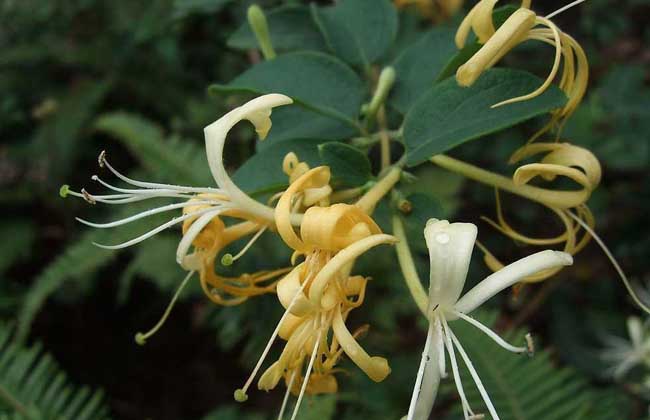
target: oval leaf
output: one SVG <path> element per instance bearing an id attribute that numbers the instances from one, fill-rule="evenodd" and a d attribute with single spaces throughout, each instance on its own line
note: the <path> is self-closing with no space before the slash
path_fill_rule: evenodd
<path id="1" fill-rule="evenodd" d="M 217 94 L 221 92 L 248 92 L 257 94 L 280 93 L 287 95 L 307 107 L 323 114 L 345 121 L 349 124 L 354 126 L 360 109 L 364 93 L 364 85 L 355 72 L 342 62 L 329 55 L 313 52 L 297 52 L 279 56 L 272 60 L 262 62 L 254 66 L 226 85 L 211 85 L 208 91 L 212 94 Z"/>
<path id="2" fill-rule="evenodd" d="M 514 125 L 562 106 L 566 100 L 566 96 L 554 85 L 543 94 L 531 100 L 494 108 L 490 107 L 504 100 L 529 93 L 542 84 L 542 79 L 526 72 L 508 69 L 492 69 L 483 74 L 473 86 L 467 88 L 459 86 L 454 78 L 450 78 L 434 86 L 411 108 L 405 119 L 404 136 L 408 156 L 407 165 L 413 166 L 426 160 L 433 155 L 447 151 L 465 142 Z"/>
<path id="3" fill-rule="evenodd" d="M 371 179 L 372 175 L 371 170 L 371 165 L 366 155 L 357 149 L 347 144 L 336 142 L 328 142 L 318 146 L 320 156 L 323 163 L 329 166 L 335 181 L 341 186 L 353 187 L 362 185 Z"/>
<path id="4" fill-rule="evenodd" d="M 395 40 L 398 28 L 398 22 L 396 8 L 387 0 L 345 0 L 332 7 L 322 7 L 312 6 L 312 15 L 332 52 L 342 59 L 351 64 L 366 67 L 375 62 L 386 54 Z"/>

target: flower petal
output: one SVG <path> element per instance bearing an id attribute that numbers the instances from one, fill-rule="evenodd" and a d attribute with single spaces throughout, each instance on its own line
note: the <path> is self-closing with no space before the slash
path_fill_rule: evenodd
<path id="1" fill-rule="evenodd" d="M 526 277 L 541 271 L 555 267 L 572 265 L 573 259 L 571 255 L 559 251 L 545 250 L 521 259 L 509 265 L 487 277 L 463 296 L 455 305 L 456 310 L 463 313 L 468 313 L 472 311 L 489 299 L 504 289 L 513 285 Z"/>

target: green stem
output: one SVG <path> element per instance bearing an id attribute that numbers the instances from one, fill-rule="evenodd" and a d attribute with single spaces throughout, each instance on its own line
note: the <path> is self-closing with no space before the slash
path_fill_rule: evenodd
<path id="1" fill-rule="evenodd" d="M 379 181 L 355 203 L 356 205 L 369 214 L 371 214 L 377 204 L 385 195 L 389 193 L 394 186 L 400 179 L 401 173 L 401 169 L 397 167 L 392 167 L 380 181 Z"/>
<path id="2" fill-rule="evenodd" d="M 395 247 L 401 270 L 407 286 L 416 304 L 425 317 L 427 318 L 428 296 L 422 284 L 416 269 L 414 261 L 409 247 L 407 238 L 404 229 L 403 224 L 399 216 L 395 215 L 392 217 L 393 233 L 399 240 Z"/>
<path id="3" fill-rule="evenodd" d="M 481 168 L 442 154 L 438 154 L 430 158 L 431 162 L 439 166 L 452 172 L 457 173 L 475 181 L 501 189 L 551 207 L 556 207 L 562 209 L 574 207 L 584 202 L 583 192 L 579 191 L 558 191 L 541 188 L 525 184 L 516 184 L 511 178 L 485 170 Z"/>

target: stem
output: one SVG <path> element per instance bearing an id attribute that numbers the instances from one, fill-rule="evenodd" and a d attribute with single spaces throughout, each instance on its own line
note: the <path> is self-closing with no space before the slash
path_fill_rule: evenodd
<path id="1" fill-rule="evenodd" d="M 337 202 L 335 203 L 342 202 L 355 198 L 359 196 L 363 193 L 364 189 L 363 187 L 358 187 L 337 191 L 332 193 L 330 197 L 331 202 Z"/>
<path id="2" fill-rule="evenodd" d="M 27 418 L 31 418 L 25 406 L 23 405 L 15 398 L 0 384 L 0 399 L 4 400 L 8 405 L 12 407 L 18 412 Z"/>
<path id="3" fill-rule="evenodd" d="M 372 213 L 377 204 L 393 187 L 400 179 L 401 173 L 401 169 L 394 167 L 389 170 L 387 174 L 357 201 L 356 205 L 369 214 Z"/>
<path id="4" fill-rule="evenodd" d="M 537 187 L 526 184 L 518 185 L 511 178 L 491 172 L 465 162 L 440 154 L 430 158 L 431 162 L 439 166 L 452 172 L 460 174 L 472 180 L 504 190 L 542 204 L 563 209 L 574 207 L 582 203 L 583 200 L 576 200 L 578 191 L 556 191 Z"/>
<path id="5" fill-rule="evenodd" d="M 369 129 L 377 113 L 383 105 L 395 81 L 396 75 L 394 68 L 390 67 L 383 68 L 379 76 L 376 89 L 369 105 L 368 104 L 367 119 L 366 124 Z"/>
<path id="6" fill-rule="evenodd" d="M 391 160 L 390 143 L 390 139 L 386 132 L 386 128 L 387 124 L 386 122 L 385 107 L 381 106 L 378 112 L 378 121 L 380 128 L 379 137 L 380 135 L 381 166 L 382 170 L 383 170 L 390 166 Z"/>
<path id="7" fill-rule="evenodd" d="M 399 240 L 395 247 L 401 270 L 407 286 L 416 304 L 422 313 L 427 317 L 428 296 L 419 278 L 404 229 L 403 224 L 399 216 L 395 215 L 392 217 L 393 233 Z"/>

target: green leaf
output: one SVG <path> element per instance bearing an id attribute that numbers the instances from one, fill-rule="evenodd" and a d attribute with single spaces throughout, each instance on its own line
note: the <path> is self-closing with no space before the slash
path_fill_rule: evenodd
<path id="1" fill-rule="evenodd" d="M 456 52 L 454 41 L 455 31 L 444 27 L 439 27 L 431 30 L 408 48 L 400 55 L 394 64 L 396 75 L 396 80 L 391 92 L 390 101 L 402 114 L 406 114 L 409 109 L 424 92 L 433 85 L 451 58 Z"/>
<path id="2" fill-rule="evenodd" d="M 424 193 L 412 193 L 405 198 L 410 202 L 412 209 L 408 214 L 401 214 L 404 221 L 405 229 L 407 235 L 409 239 L 409 243 L 414 250 L 425 252 L 427 251 L 423 232 L 428 220 L 432 218 L 444 219 L 444 210 L 441 201 L 436 197 L 432 195 Z"/>
<path id="3" fill-rule="evenodd" d="M 336 403 L 337 395 L 318 395 L 306 398 L 299 410 L 297 417 L 298 420 L 330 420 L 335 418 L 336 410 Z"/>
<path id="4" fill-rule="evenodd" d="M 272 128 L 265 140 L 256 142 L 257 150 L 263 150 L 278 142 L 300 138 L 315 138 L 334 141 L 347 139 L 359 133 L 356 129 L 338 119 L 332 118 L 309 110 L 296 104 L 274 108 L 272 115 Z"/>
<path id="5" fill-rule="evenodd" d="M 317 139 L 294 139 L 276 143 L 258 152 L 245 162 L 235 173 L 232 177 L 233 181 L 244 191 L 250 194 L 258 194 L 277 191 L 285 188 L 288 184 L 288 177 L 282 170 L 282 162 L 287 153 L 294 152 L 298 157 L 300 161 L 305 161 L 312 167 L 320 165 L 320 157 L 318 151 L 318 145 L 324 141 Z"/>
<path id="6" fill-rule="evenodd" d="M 396 9 L 389 0 L 344 0 L 331 7 L 318 7 L 312 4 L 312 15 L 324 36 L 327 43 L 333 53 L 348 63 L 366 68 L 380 59 L 388 52 L 396 37 L 398 29 L 398 21 Z"/>
<path id="7" fill-rule="evenodd" d="M 312 19 L 308 7 L 295 5 L 285 5 L 272 10 L 266 13 L 272 45 L 276 51 L 287 51 L 308 50 L 325 51 L 326 46 L 322 36 Z M 258 48 L 258 43 L 248 23 L 244 22 L 228 39 L 227 44 L 231 48 L 243 50 Z"/>
<path id="8" fill-rule="evenodd" d="M 572 369 L 555 367 L 549 351 L 539 351 L 531 358 L 513 354 L 504 350 L 479 330 L 463 321 L 452 321 L 450 325 L 476 369 L 499 415 L 502 420 L 531 420 L 535 419 L 556 420 L 605 420 L 629 418 L 630 404 L 622 394 L 611 392 L 606 393 L 588 386 L 586 380 Z M 476 386 L 468 386 L 471 377 L 466 367 L 459 358 L 460 375 L 465 381 L 465 391 L 471 406 L 476 412 L 488 413 Z M 471 315 L 487 326 L 494 326 L 496 319 L 496 312 L 478 311 Z M 505 340 L 512 343 L 524 343 L 524 330 L 517 330 L 504 335 Z M 451 418 L 459 418 L 461 411 L 460 403 L 456 403 Z M 455 395 L 456 391 L 448 378 L 445 384 L 447 390 Z M 605 399 L 609 404 L 602 404 Z"/>
<path id="9" fill-rule="evenodd" d="M 185 184 L 200 187 L 213 185 L 214 181 L 210 173 L 204 149 L 191 141 L 183 140 L 176 137 L 164 138 L 162 128 L 156 124 L 136 115 L 118 111 L 100 116 L 95 123 L 95 128 L 112 136 L 125 145 L 133 154 L 155 178 L 154 182 L 163 180 L 179 184 Z M 110 160 L 110 149 L 107 154 Z"/>
<path id="10" fill-rule="evenodd" d="M 262 62 L 254 66 L 236 78 L 226 85 L 213 84 L 209 88 L 209 92 L 213 94 L 235 92 L 247 92 L 256 94 L 281 93 L 289 96 L 298 102 L 315 111 L 346 122 L 352 126 L 356 126 L 356 120 L 359 113 L 364 93 L 364 87 L 362 82 L 354 71 L 337 59 L 325 54 L 313 52 L 298 52 L 281 55 L 272 60 Z"/>
<path id="11" fill-rule="evenodd" d="M 404 137 L 408 156 L 407 165 L 413 166 L 426 160 L 433 155 L 445 152 L 463 143 L 509 127 L 562 106 L 567 99 L 557 87 L 552 86 L 544 93 L 534 99 L 495 108 L 490 107 L 504 100 L 532 92 L 542 84 L 542 80 L 528 73 L 516 70 L 504 69 L 492 69 L 484 73 L 473 86 L 467 88 L 459 86 L 454 78 L 448 79 L 429 90 L 411 109 L 405 118 L 404 129 Z"/>
<path id="12" fill-rule="evenodd" d="M 343 186 L 351 187 L 360 186 L 366 183 L 372 178 L 371 165 L 366 155 L 357 149 L 347 144 L 336 142 L 330 142 L 318 145 L 318 150 L 323 163 L 330 167 L 333 177 Z"/>
<path id="13" fill-rule="evenodd" d="M 203 417 L 202 420 L 266 420 L 269 418 L 261 413 L 250 413 L 242 410 L 242 404 L 237 405 L 233 404 L 229 404 L 220 407 Z"/>
<path id="14" fill-rule="evenodd" d="M 194 14 L 210 14 L 219 12 L 222 8 L 234 0 L 174 0 L 172 16 L 176 19 L 182 19 Z"/>

